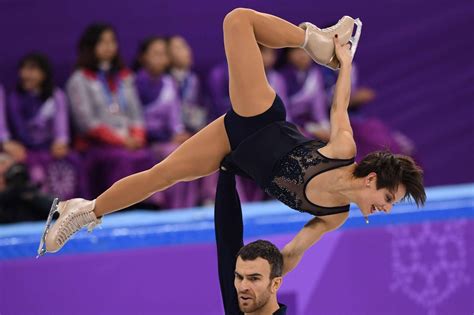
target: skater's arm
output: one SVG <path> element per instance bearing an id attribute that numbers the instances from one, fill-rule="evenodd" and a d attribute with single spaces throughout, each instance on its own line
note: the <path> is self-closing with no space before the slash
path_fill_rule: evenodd
<path id="1" fill-rule="evenodd" d="M 330 119 L 331 129 L 330 141 L 335 141 L 342 136 L 348 137 L 352 137 L 353 135 L 347 110 L 350 102 L 351 84 L 351 57 L 348 44 L 341 46 L 336 38 L 335 40 L 336 52 L 337 57 L 341 64 L 335 89 L 331 110 L 331 115 Z"/>
<path id="2" fill-rule="evenodd" d="M 302 258 L 305 252 L 312 246 L 321 239 L 323 235 L 340 227 L 344 223 L 348 216 L 347 212 L 322 218 L 316 217 L 309 221 L 297 235 L 283 248 L 282 253 L 284 260 L 283 275 L 285 275 L 296 267 Z"/>

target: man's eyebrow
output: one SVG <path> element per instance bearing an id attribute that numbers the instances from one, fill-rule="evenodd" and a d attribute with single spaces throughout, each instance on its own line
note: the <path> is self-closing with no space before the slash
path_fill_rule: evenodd
<path id="1" fill-rule="evenodd" d="M 263 275 L 259 273 L 255 273 L 251 274 L 245 275 L 247 277 L 263 277 Z M 244 275 L 239 274 L 236 270 L 234 273 L 234 274 L 239 277 L 244 277 Z"/>
<path id="2" fill-rule="evenodd" d="M 262 274 L 257 273 L 253 273 L 253 274 L 246 275 L 249 277 L 262 277 Z"/>

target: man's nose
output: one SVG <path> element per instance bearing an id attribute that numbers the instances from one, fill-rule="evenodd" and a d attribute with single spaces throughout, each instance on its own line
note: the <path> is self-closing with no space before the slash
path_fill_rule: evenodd
<path id="1" fill-rule="evenodd" d="M 249 281 L 248 281 L 244 279 L 244 280 L 241 281 L 239 285 L 239 291 L 243 293 L 246 293 L 249 289 Z"/>

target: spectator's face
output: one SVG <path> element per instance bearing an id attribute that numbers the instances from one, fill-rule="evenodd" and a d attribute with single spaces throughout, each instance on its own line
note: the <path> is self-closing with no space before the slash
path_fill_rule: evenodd
<path id="1" fill-rule="evenodd" d="M 172 65 L 174 67 L 187 69 L 187 68 L 191 67 L 193 60 L 192 52 L 190 47 L 186 41 L 182 37 L 176 36 L 171 39 L 169 47 L 169 53 Z"/>
<path id="2" fill-rule="evenodd" d="M 117 54 L 118 49 L 118 45 L 116 40 L 115 35 L 111 30 L 106 30 L 101 34 L 100 39 L 95 48 L 95 52 L 97 59 L 101 62 L 109 62 L 113 60 Z"/>
<path id="3" fill-rule="evenodd" d="M 261 51 L 264 65 L 265 69 L 271 69 L 274 65 L 276 61 L 276 51 L 273 49 L 266 47 L 261 47 Z"/>
<path id="4" fill-rule="evenodd" d="M 41 69 L 36 65 L 32 63 L 27 63 L 22 66 L 19 71 L 19 74 L 22 88 L 26 91 L 39 91 L 41 85 L 45 78 L 45 75 Z"/>
<path id="5" fill-rule="evenodd" d="M 303 49 L 298 48 L 294 48 L 289 51 L 288 55 L 288 59 L 289 63 L 296 67 L 299 70 L 306 70 L 310 67 L 312 63 L 312 59 L 311 58 Z"/>
<path id="6" fill-rule="evenodd" d="M 157 75 L 163 73 L 169 65 L 169 58 L 167 54 L 167 43 L 163 40 L 155 40 L 153 43 L 152 42 L 143 56 L 143 64 L 146 70 L 152 73 Z"/>
<path id="7" fill-rule="evenodd" d="M 237 291 L 240 310 L 245 313 L 251 313 L 257 311 L 267 304 L 272 295 L 276 294 L 275 279 L 270 280 L 271 267 L 267 260 L 260 257 L 252 261 L 251 260 L 245 261 L 238 257 L 236 264 L 234 285 Z"/>

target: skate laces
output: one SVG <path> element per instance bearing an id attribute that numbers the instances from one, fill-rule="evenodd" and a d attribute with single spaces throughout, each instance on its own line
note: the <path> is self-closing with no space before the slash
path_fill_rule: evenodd
<path id="1" fill-rule="evenodd" d="M 56 241 L 59 246 L 63 246 L 68 239 L 74 234 L 79 231 L 82 227 L 87 226 L 88 232 L 90 232 L 103 221 L 96 218 L 92 210 L 90 212 L 84 212 L 78 211 L 74 213 L 68 213 L 66 217 L 62 223 L 59 229 L 58 234 Z"/>

